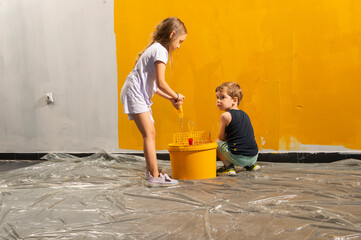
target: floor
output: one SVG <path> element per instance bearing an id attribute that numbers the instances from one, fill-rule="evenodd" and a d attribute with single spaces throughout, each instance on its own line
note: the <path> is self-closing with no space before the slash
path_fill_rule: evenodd
<path id="1" fill-rule="evenodd" d="M 255 172 L 240 171 L 234 178 L 224 176 L 211 179 L 182 181 L 178 186 L 162 188 L 150 188 L 145 185 L 144 175 L 145 163 L 141 156 L 113 155 L 105 153 L 98 153 L 88 157 L 80 158 L 67 154 L 46 154 L 46 161 L 29 162 L 1 161 L 0 166 L 0 238 L 5 239 L 361 239 L 361 160 L 347 159 L 331 163 L 316 163 L 312 164 L 259 162 L 261 169 Z M 160 168 L 171 174 L 170 161 L 159 160 Z"/>
<path id="2" fill-rule="evenodd" d="M 25 167 L 29 166 L 43 162 L 42 160 L 0 160 L 0 173 L 3 172 L 16 169 Z"/>

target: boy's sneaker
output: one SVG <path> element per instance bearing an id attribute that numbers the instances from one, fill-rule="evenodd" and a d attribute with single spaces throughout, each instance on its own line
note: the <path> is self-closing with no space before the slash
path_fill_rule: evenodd
<path id="1" fill-rule="evenodd" d="M 172 179 L 166 174 L 160 173 L 160 175 L 159 177 L 155 177 L 151 176 L 147 171 L 147 178 L 146 180 L 148 185 L 153 186 L 173 186 L 178 184 L 180 182 L 176 181 L 178 180 Z"/>
<path id="2" fill-rule="evenodd" d="M 217 168 L 217 173 L 218 177 L 220 175 L 230 175 L 228 176 L 236 175 L 236 170 L 235 172 L 234 165 L 232 164 L 227 167 L 224 166 L 218 169 Z"/>
<path id="3" fill-rule="evenodd" d="M 248 171 L 255 171 L 261 168 L 260 167 L 260 166 L 256 164 L 255 164 L 251 166 L 245 166 L 244 168 Z"/>

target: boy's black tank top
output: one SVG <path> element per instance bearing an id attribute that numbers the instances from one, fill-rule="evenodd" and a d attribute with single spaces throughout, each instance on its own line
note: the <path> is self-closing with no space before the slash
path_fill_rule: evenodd
<path id="1" fill-rule="evenodd" d="M 232 118 L 231 122 L 225 128 L 227 143 L 232 153 L 238 155 L 251 156 L 255 156 L 258 152 L 258 148 L 257 144 L 255 140 L 254 132 L 249 116 L 245 112 L 241 110 L 232 109 L 228 111 L 231 114 Z"/>

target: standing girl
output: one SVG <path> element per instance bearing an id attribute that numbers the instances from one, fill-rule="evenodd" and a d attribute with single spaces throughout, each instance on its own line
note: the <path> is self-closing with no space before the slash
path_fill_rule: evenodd
<path id="1" fill-rule="evenodd" d="M 126 79 L 121 91 L 121 100 L 124 109 L 124 113 L 127 114 L 130 120 L 134 120 L 139 130 L 143 137 L 143 149 L 146 162 L 146 181 L 153 185 L 173 185 L 178 184 L 177 180 L 172 179 L 166 174 L 159 172 L 157 162 L 155 142 L 155 133 L 154 120 L 152 116 L 151 106 L 152 104 L 151 98 L 155 93 L 169 100 L 176 109 L 179 109 L 182 104 L 185 97 L 183 95 L 172 90 L 165 80 L 165 70 L 169 55 L 175 50 L 179 48 L 181 43 L 187 38 L 187 31 L 182 21 L 175 17 L 171 17 L 165 19 L 157 25 L 151 42 L 145 50 L 139 54 L 138 58 L 133 70 L 129 74 Z"/>

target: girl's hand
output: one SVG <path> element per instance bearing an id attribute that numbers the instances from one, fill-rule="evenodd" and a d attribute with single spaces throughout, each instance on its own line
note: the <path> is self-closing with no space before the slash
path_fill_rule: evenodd
<path id="1" fill-rule="evenodd" d="M 175 101 L 179 102 L 177 101 L 183 101 L 185 98 L 185 96 L 179 93 L 177 93 L 178 95 L 178 99 Z"/>
<path id="2" fill-rule="evenodd" d="M 178 111 L 183 103 L 183 101 L 178 101 L 180 100 L 177 101 L 176 102 L 174 98 L 172 101 L 171 100 L 173 106 L 174 106 Z"/>

